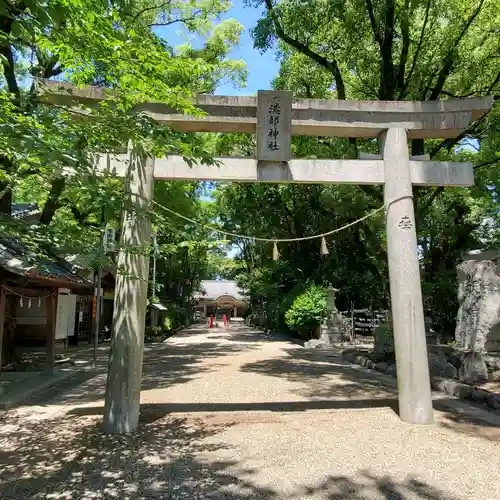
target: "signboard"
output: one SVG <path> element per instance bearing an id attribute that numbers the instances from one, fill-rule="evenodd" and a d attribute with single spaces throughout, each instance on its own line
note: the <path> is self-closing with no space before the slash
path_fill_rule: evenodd
<path id="1" fill-rule="evenodd" d="M 68 295 L 68 305 L 67 328 L 67 336 L 74 336 L 75 332 L 75 325 L 76 307 L 76 303 L 77 295 Z"/>
<path id="2" fill-rule="evenodd" d="M 68 302 L 69 296 L 61 294 L 58 296 L 57 303 L 56 323 L 55 332 L 55 338 L 58 340 L 67 339 L 68 316 L 69 310 L 68 306 Z"/>
<path id="3" fill-rule="evenodd" d="M 289 91 L 258 91 L 257 104 L 257 160 L 281 162 L 291 160 L 291 134 L 293 93 Z"/>

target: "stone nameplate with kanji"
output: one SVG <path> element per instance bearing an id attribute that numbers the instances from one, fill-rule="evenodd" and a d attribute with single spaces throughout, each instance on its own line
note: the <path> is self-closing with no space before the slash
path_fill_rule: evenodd
<path id="1" fill-rule="evenodd" d="M 292 109 L 293 93 L 289 91 L 259 91 L 257 101 L 257 160 L 268 161 L 287 161 L 291 159 L 291 141 Z"/>

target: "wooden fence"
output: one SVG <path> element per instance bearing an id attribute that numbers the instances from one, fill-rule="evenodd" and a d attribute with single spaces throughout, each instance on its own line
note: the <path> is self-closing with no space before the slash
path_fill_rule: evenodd
<path id="1" fill-rule="evenodd" d="M 381 309 L 373 310 L 368 308 L 366 309 L 353 309 L 349 311 L 342 311 L 340 312 L 347 323 L 350 329 L 352 336 L 353 329 L 356 336 L 372 336 L 374 330 L 378 325 L 387 321 L 389 311 Z"/>

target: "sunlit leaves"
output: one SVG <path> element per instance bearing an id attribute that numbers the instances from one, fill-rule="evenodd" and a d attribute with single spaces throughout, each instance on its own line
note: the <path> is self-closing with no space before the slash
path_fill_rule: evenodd
<path id="1" fill-rule="evenodd" d="M 196 93 L 213 92 L 218 84 L 230 81 L 241 87 L 246 77 L 245 63 L 226 59 L 231 47 L 239 42 L 242 26 L 233 20 L 213 24 L 232 4 L 226 0 L 156 2 L 152 0 L 119 0 L 110 2 L 103 0 L 28 0 L 18 4 L 10 3 L 0 15 L 12 20 L 10 31 L 0 33 L 0 41 L 12 51 L 14 62 L 14 79 L 20 90 L 19 95 L 9 95 L 0 75 L 0 158 L 2 162 L 0 185 L 1 191 L 13 189 L 15 201 L 37 202 L 43 212 L 48 207 L 50 213 L 43 225 L 9 233 L 30 239 L 32 230 L 49 246 L 89 257 L 93 263 L 98 253 L 101 218 L 109 225 L 119 228 L 120 213 L 124 205 L 123 181 L 109 176 L 93 176 L 95 153 L 108 151 L 119 153 L 125 152 L 128 141 L 138 143 L 158 158 L 175 152 L 193 163 L 212 163 L 212 146 L 204 135 L 177 133 L 142 114 L 140 104 L 149 101 L 160 102 L 183 113 L 199 114 L 191 98 Z M 207 273 L 207 250 L 218 251 L 220 244 L 213 235 L 160 213 L 154 213 L 160 245 L 159 272 L 168 282 L 164 285 L 175 302 L 179 291 L 169 286 L 170 281 L 189 280 L 191 288 L 182 297 L 189 300 L 198 282 Z M 108 98 L 97 105 L 89 104 L 48 106 L 41 100 L 36 86 L 32 84 L 32 77 L 63 79 L 79 86 L 94 84 L 105 89 Z M 155 197 L 159 202 L 194 218 L 204 214 L 203 204 L 196 199 L 200 193 L 197 183 L 158 183 Z M 181 48 L 172 47 L 151 30 L 152 24 L 176 24 L 203 38 L 203 46 L 195 50 L 189 44 Z M 167 261 L 172 257 L 182 263 L 175 269 Z M 209 220 L 208 212 L 202 219 Z"/>

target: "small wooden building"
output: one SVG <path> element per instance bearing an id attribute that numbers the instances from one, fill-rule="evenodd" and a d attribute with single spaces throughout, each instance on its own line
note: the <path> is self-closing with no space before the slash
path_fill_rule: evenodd
<path id="1" fill-rule="evenodd" d="M 0 349 L 2 364 L 13 359 L 18 348 L 32 346 L 45 346 L 47 353 L 47 368 L 52 369 L 54 365 L 56 342 L 67 342 L 69 337 L 75 335 L 75 326 L 78 320 L 77 303 L 78 296 L 91 296 L 93 289 L 92 283 L 74 272 L 69 263 L 56 257 L 40 257 L 41 253 L 13 238 L 3 237 L 0 241 Z"/>

